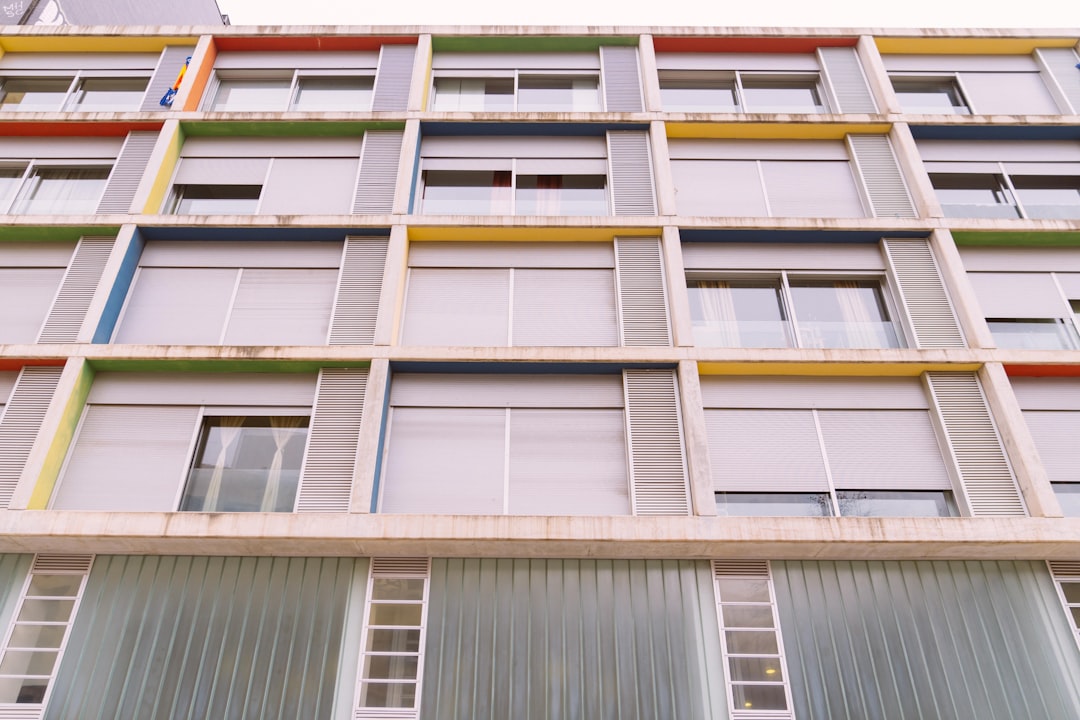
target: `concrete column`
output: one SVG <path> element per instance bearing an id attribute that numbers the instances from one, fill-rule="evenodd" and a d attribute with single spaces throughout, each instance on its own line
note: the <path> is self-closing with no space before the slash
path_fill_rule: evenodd
<path id="1" fill-rule="evenodd" d="M 170 119 L 165 121 L 159 133 L 146 168 L 134 195 L 130 209 L 134 214 L 160 214 L 164 200 L 167 195 L 183 142 L 183 138 L 178 119 Z"/>
<path id="2" fill-rule="evenodd" d="M 81 328 L 77 336 L 77 341 L 81 343 L 95 342 L 100 343 L 108 343 L 111 337 L 128 292 L 141 254 L 144 243 L 134 224 L 128 224 L 121 226 L 97 287 L 89 305 Z"/>
<path id="3" fill-rule="evenodd" d="M 656 186 L 657 203 L 659 214 L 663 216 L 673 216 L 677 214 L 675 191 L 666 134 L 666 127 L 664 121 L 652 121 L 650 125 L 650 142 L 652 153 L 653 173 Z"/>
<path id="4" fill-rule="evenodd" d="M 857 53 L 866 77 L 880 112 L 893 114 L 902 113 L 898 100 L 890 82 L 882 59 L 872 36 L 860 36 L 856 48 Z"/>
<path id="5" fill-rule="evenodd" d="M 967 276 L 961 257 L 949 231 L 941 228 L 930 233 L 930 244 L 943 277 L 944 282 L 969 347 L 984 348 L 992 348 L 996 346 L 983 315 L 973 288 Z"/>
<path id="6" fill-rule="evenodd" d="M 695 361 L 679 361 L 678 374 L 684 438 L 691 498 L 694 514 L 700 516 L 716 516 L 715 497 L 712 481 L 702 395 L 697 366 Z"/>
<path id="7" fill-rule="evenodd" d="M 420 139 L 420 121 L 416 119 L 411 119 L 406 121 L 403 137 L 394 197 L 392 213 L 401 215 L 408 214 L 411 209 L 411 194 L 416 173 L 416 165 L 418 154 L 418 146 Z"/>
<path id="8" fill-rule="evenodd" d="M 391 229 L 382 283 L 374 336 L 374 344 L 384 346 L 394 344 L 398 331 L 399 315 L 403 302 L 407 266 L 408 244 L 406 225 L 395 225 Z"/>
<path id="9" fill-rule="evenodd" d="M 1002 364 L 994 362 L 986 364 L 977 372 L 1011 465 L 1030 515 L 1038 517 L 1063 517 L 1063 512 L 1039 456 L 1034 442 Z"/>
<path id="10" fill-rule="evenodd" d="M 371 512 L 378 475 L 381 469 L 382 446 L 389 386 L 389 361 L 385 359 L 376 359 L 371 362 L 367 383 L 354 473 L 350 506 L 350 513 L 367 513 Z"/>
<path id="11" fill-rule="evenodd" d="M 411 113 L 426 110 L 428 93 L 430 86 L 430 76 L 432 56 L 432 38 L 430 34 L 423 34 L 418 37 L 417 49 L 414 62 L 407 108 Z"/>
<path id="12" fill-rule="evenodd" d="M 644 106 L 646 111 L 657 112 L 662 110 L 662 106 L 654 46 L 652 34 L 643 34 L 639 40 L 639 52 L 644 98 Z"/>
<path id="13" fill-rule="evenodd" d="M 673 345 L 678 346 L 693 346 L 694 342 L 692 327 L 689 311 L 688 291 L 686 286 L 685 271 L 681 253 L 681 243 L 678 228 L 673 226 L 666 226 L 663 230 L 661 242 L 668 293 L 669 315 L 672 329 Z"/>
<path id="14" fill-rule="evenodd" d="M 890 131 L 889 136 L 916 208 L 918 216 L 924 218 L 945 216 L 921 159 L 909 126 L 905 123 L 895 123 Z"/>
<path id="15" fill-rule="evenodd" d="M 203 93 L 213 72 L 213 68 L 217 53 L 217 49 L 212 36 L 206 35 L 200 37 L 193 52 L 183 80 L 171 107 L 175 110 L 194 111 L 198 109 L 201 102 Z"/>

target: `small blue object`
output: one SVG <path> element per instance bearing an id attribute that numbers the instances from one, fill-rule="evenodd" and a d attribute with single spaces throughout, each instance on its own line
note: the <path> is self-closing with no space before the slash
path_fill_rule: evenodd
<path id="1" fill-rule="evenodd" d="M 177 93 L 177 89 L 169 88 L 161 99 L 159 103 L 162 106 L 168 107 L 172 105 L 173 100 Z"/>

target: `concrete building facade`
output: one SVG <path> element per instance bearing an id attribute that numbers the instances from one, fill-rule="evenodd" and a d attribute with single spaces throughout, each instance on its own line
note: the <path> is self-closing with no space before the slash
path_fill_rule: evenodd
<path id="1" fill-rule="evenodd" d="M 1076 32 L 636 28 L 156 27 L 152 28 L 8 28 L 0 33 L 0 668 L 0 719 L 74 718 L 711 718 L 737 720 L 1080 718 L 1080 74 Z"/>

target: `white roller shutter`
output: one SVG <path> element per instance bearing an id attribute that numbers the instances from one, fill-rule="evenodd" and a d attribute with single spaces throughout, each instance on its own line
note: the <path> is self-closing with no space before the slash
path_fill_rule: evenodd
<path id="1" fill-rule="evenodd" d="M 17 267 L 13 268 L 0 268 L 0 344 L 35 343 L 65 273 L 64 268 L 34 268 Z"/>
<path id="2" fill-rule="evenodd" d="M 263 189 L 259 206 L 259 214 L 301 215 L 306 214 L 348 215 L 352 206 L 353 196 L 353 185 L 357 176 L 358 160 L 354 158 L 274 158 Z"/>
<path id="3" fill-rule="evenodd" d="M 961 74 L 961 81 L 973 113 L 980 114 L 1031 115 L 1056 114 L 1060 112 L 1052 96 L 1047 89 L 1039 73 L 1035 72 L 967 72 Z"/>
<path id="4" fill-rule="evenodd" d="M 1076 67 L 1080 59 L 1073 48 L 1039 48 L 1035 50 L 1035 55 L 1039 60 L 1043 70 L 1058 87 L 1063 97 L 1070 104 L 1072 108 L 1061 108 L 1062 112 L 1080 113 L 1080 74 Z"/>
<path id="5" fill-rule="evenodd" d="M 1046 410 L 1024 410 L 1023 415 L 1036 445 L 1040 457 L 1051 482 L 1080 482 L 1080 411 Z"/>
<path id="6" fill-rule="evenodd" d="M 1066 316 L 1070 313 L 1049 273 L 987 273 L 981 272 L 968 274 L 985 317 L 992 318 L 1054 318 Z"/>
<path id="7" fill-rule="evenodd" d="M 509 269 L 414 268 L 410 271 L 401 342 L 410 345 L 504 346 L 508 344 L 509 301 Z"/>
<path id="8" fill-rule="evenodd" d="M 673 160 L 671 166 L 676 195 L 677 210 L 680 215 L 692 216 L 766 217 L 768 213 L 758 163 L 752 160 Z"/>
<path id="9" fill-rule="evenodd" d="M 231 268 L 144 268 L 139 270 L 114 339 L 115 343 L 198 345 L 219 344 L 239 271 Z"/>
<path id="10" fill-rule="evenodd" d="M 849 162 L 823 161 L 808 162 L 796 160 L 786 161 L 769 160 L 761 162 L 761 170 L 768 198 L 770 217 L 865 217 L 864 212 Z"/>
<path id="11" fill-rule="evenodd" d="M 705 409 L 705 415 L 713 489 L 718 492 L 827 492 L 829 488 L 817 432 L 811 410 L 803 409 Z"/>
<path id="12" fill-rule="evenodd" d="M 615 346 L 619 344 L 616 312 L 614 272 L 606 269 L 525 269 L 513 270 L 513 346 Z"/>
<path id="13" fill-rule="evenodd" d="M 234 297 L 223 343 L 229 345 L 324 345 L 326 342 L 338 271 L 326 269 L 247 268 L 242 270 L 239 284 Z"/>

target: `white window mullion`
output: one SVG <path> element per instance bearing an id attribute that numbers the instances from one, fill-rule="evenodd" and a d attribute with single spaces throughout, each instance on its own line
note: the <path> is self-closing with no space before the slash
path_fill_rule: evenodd
<path id="1" fill-rule="evenodd" d="M 507 301 L 508 308 L 507 319 L 507 328 L 506 347 L 513 347 L 514 343 L 514 316 L 515 312 L 514 295 L 515 268 L 508 268 Z"/>
<path id="2" fill-rule="evenodd" d="M 997 163 L 1000 176 L 1004 185 L 1004 190 L 1008 196 L 1006 200 L 1011 202 L 1018 210 L 1021 217 L 1026 218 L 1028 217 L 1021 201 L 1012 183 L 1011 178 L 1006 170 L 1004 163 Z"/>
<path id="3" fill-rule="evenodd" d="M 788 275 L 786 271 L 780 271 L 780 280 L 781 300 L 784 306 L 782 309 L 786 317 L 787 327 L 796 348 L 802 348 L 803 344 L 798 324 L 792 295 L 790 290 L 789 279 Z"/>

